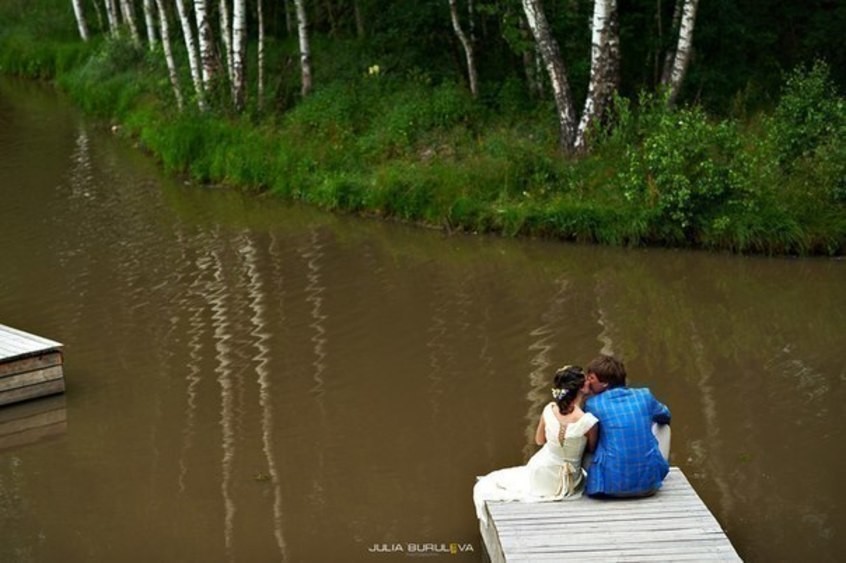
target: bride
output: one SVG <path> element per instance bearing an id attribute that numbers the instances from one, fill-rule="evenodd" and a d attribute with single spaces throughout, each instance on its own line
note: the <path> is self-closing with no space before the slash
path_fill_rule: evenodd
<path id="1" fill-rule="evenodd" d="M 513 501 L 534 502 L 551 501 L 580 496 L 584 485 L 584 473 L 582 469 L 582 457 L 585 450 L 593 451 L 597 437 L 597 420 L 591 413 L 584 413 L 581 407 L 584 397 L 582 391 L 585 381 L 585 375 L 582 369 L 576 366 L 568 366 L 558 369 L 554 376 L 552 394 L 554 401 L 547 404 L 544 408 L 537 427 L 535 438 L 537 444 L 543 447 L 532 456 L 527 465 L 497 470 L 478 479 L 473 494 L 477 516 L 484 524 L 487 520 L 486 501 Z"/>

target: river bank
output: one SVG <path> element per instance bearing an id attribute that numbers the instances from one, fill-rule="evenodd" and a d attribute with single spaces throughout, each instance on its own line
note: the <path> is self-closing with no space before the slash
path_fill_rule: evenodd
<path id="1" fill-rule="evenodd" d="M 823 64 L 797 70 L 787 78 L 783 94 L 772 113 L 739 119 L 717 118 L 694 106 L 669 110 L 661 97 L 643 96 L 635 102 L 619 98 L 615 112 L 615 126 L 595 140 L 595 150 L 583 157 L 566 157 L 557 151 L 555 122 L 549 103 L 526 104 L 513 85 L 503 84 L 494 98 L 475 101 L 458 80 L 435 80 L 417 70 L 368 73 L 354 42 L 316 43 L 314 56 L 324 61 L 318 87 L 308 98 L 282 97 L 238 115 L 223 110 L 200 112 L 189 103 L 183 112 L 176 111 L 162 55 L 120 39 L 98 39 L 88 42 L 12 29 L 0 33 L 0 73 L 52 80 L 81 106 L 156 156 L 166 169 L 203 182 L 269 193 L 329 210 L 372 215 L 460 231 L 500 233 L 507 236 L 533 236 L 617 245 L 655 245 L 770 254 L 841 255 L 846 245 L 846 104 L 834 87 Z M 269 51 L 269 68 L 279 65 L 292 46 L 280 44 Z"/>

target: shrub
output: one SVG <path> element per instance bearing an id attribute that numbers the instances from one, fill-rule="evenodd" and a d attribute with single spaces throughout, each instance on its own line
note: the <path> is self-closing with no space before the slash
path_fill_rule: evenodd
<path id="1" fill-rule="evenodd" d="M 647 109 L 646 121 L 649 125 L 645 131 L 642 143 L 631 145 L 626 152 L 626 166 L 618 178 L 627 201 L 645 209 L 647 218 L 658 236 L 675 242 L 692 241 L 698 232 L 728 205 L 736 204 L 747 199 L 749 166 L 747 155 L 741 151 L 741 138 L 734 124 L 726 121 L 711 123 L 700 108 L 673 111 L 654 106 Z"/>
<path id="2" fill-rule="evenodd" d="M 817 62 L 809 69 L 800 66 L 787 77 L 785 87 L 777 107 L 769 123 L 769 139 L 774 147 L 779 164 L 787 170 L 791 168 L 796 160 L 805 155 L 813 153 L 817 148 L 833 142 L 842 142 L 846 137 L 846 104 L 843 98 L 839 96 L 831 79 L 828 66 L 821 62 Z"/>

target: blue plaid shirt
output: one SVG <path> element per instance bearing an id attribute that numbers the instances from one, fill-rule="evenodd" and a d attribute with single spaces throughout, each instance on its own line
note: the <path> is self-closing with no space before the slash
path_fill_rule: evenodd
<path id="1" fill-rule="evenodd" d="M 652 432 L 652 423 L 668 424 L 670 420 L 670 410 L 656 399 L 647 388 L 615 387 L 587 399 L 585 411 L 594 414 L 599 420 L 599 435 L 597 448 L 591 465 L 587 470 L 586 494 L 591 495 L 601 494 L 618 495 L 636 495 L 658 489 L 670 468 L 660 452 L 657 440 Z"/>

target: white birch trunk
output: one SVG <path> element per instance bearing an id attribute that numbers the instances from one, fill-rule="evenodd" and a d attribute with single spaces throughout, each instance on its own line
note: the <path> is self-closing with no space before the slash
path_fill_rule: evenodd
<path id="1" fill-rule="evenodd" d="M 678 44 L 674 58 L 672 71 L 667 85 L 669 89 L 668 100 L 669 105 L 673 105 L 679 93 L 688 65 L 692 48 L 692 44 L 698 0 L 685 0 L 679 32 Z"/>
<path id="2" fill-rule="evenodd" d="M 618 47 L 619 41 L 615 37 L 614 28 L 617 6 L 616 0 L 595 0 L 592 27 L 591 69 L 587 96 L 581 119 L 578 125 L 574 147 L 577 151 L 584 151 L 587 147 L 587 137 L 591 130 L 602 117 L 610 103 L 611 98 L 616 87 L 616 74 L 615 70 L 619 66 L 614 62 L 615 55 L 619 53 Z"/>
<path id="3" fill-rule="evenodd" d="M 312 75 L 310 51 L 307 28 L 308 26 L 304 0 L 295 0 L 297 18 L 301 69 L 301 79 L 302 83 L 301 92 L 304 97 L 310 93 L 312 88 Z"/>
<path id="4" fill-rule="evenodd" d="M 263 107 L 264 83 L 264 57 L 265 35 L 263 9 L 263 0 L 257 0 L 257 13 L 258 35 L 257 57 L 258 71 L 257 98 L 257 106 L 260 111 Z"/>
<path id="5" fill-rule="evenodd" d="M 233 33 L 232 50 L 233 59 L 232 62 L 232 82 L 233 100 L 235 108 L 240 111 L 244 106 L 246 95 L 245 73 L 246 59 L 246 0 L 235 0 L 233 7 L 232 29 Z"/>
<path id="6" fill-rule="evenodd" d="M 575 138 L 576 121 L 571 92 L 567 78 L 566 71 L 557 42 L 553 38 L 540 0 L 521 0 L 528 24 L 540 52 L 550 80 L 554 95 L 559 123 L 559 143 L 562 149 L 568 153 L 572 152 Z"/>
<path id="7" fill-rule="evenodd" d="M 77 22 L 79 33 L 82 40 L 87 42 L 89 38 L 89 33 L 82 6 L 82 0 L 73 0 L 72 4 Z"/>
<path id="8" fill-rule="evenodd" d="M 214 54 L 214 48 L 210 14 L 208 8 L 207 0 L 194 0 L 195 21 L 197 26 L 199 53 L 201 64 L 201 73 L 204 90 L 207 92 L 211 89 L 211 84 L 216 75 L 216 60 Z"/>
<path id="9" fill-rule="evenodd" d="M 204 93 L 198 60 L 197 50 L 192 27 L 188 12 L 185 6 L 184 0 L 176 0 L 176 5 L 181 24 L 185 45 L 188 55 L 190 71 L 196 94 L 198 107 L 201 111 L 205 111 L 206 107 Z"/>
<path id="10" fill-rule="evenodd" d="M 143 0 L 143 9 L 149 49 L 153 50 L 157 43 L 155 20 L 155 7 L 152 0 Z"/>
<path id="11" fill-rule="evenodd" d="M 460 24 L 458 17 L 457 4 L 456 0 L 449 0 L 450 13 L 452 25 L 455 33 L 462 45 L 465 53 L 470 90 L 473 97 L 476 98 L 478 95 L 477 74 L 475 64 L 473 45 L 464 32 Z"/>
<path id="12" fill-rule="evenodd" d="M 665 85 L 669 83 L 674 61 L 675 53 L 675 46 L 672 48 L 668 48 L 665 56 L 660 83 L 660 84 Z M 674 40 L 677 36 L 680 25 L 682 9 L 685 0 L 676 0 L 674 6 L 670 35 Z"/>
<path id="13" fill-rule="evenodd" d="M 135 44 L 140 44 L 140 38 L 135 20 L 134 8 L 130 0 L 120 0 L 120 5 L 121 11 L 124 21 L 129 27 L 132 40 Z"/>
<path id="14" fill-rule="evenodd" d="M 229 80 L 230 86 L 232 85 L 233 73 L 232 33 L 228 7 L 227 0 L 220 0 L 219 7 L 220 32 L 223 42 L 225 54 L 227 76 Z"/>
<path id="15" fill-rule="evenodd" d="M 183 108 L 183 99 L 177 71 L 172 51 L 167 14 L 163 4 L 163 0 L 155 0 L 159 15 L 160 25 L 160 34 L 170 80 L 171 82 L 179 111 L 181 112 Z"/>
<path id="16" fill-rule="evenodd" d="M 117 7 L 115 3 L 116 0 L 105 0 L 104 4 L 106 9 L 109 28 L 110 33 L 113 37 L 117 37 L 119 34 L 119 23 L 117 15 Z"/>

